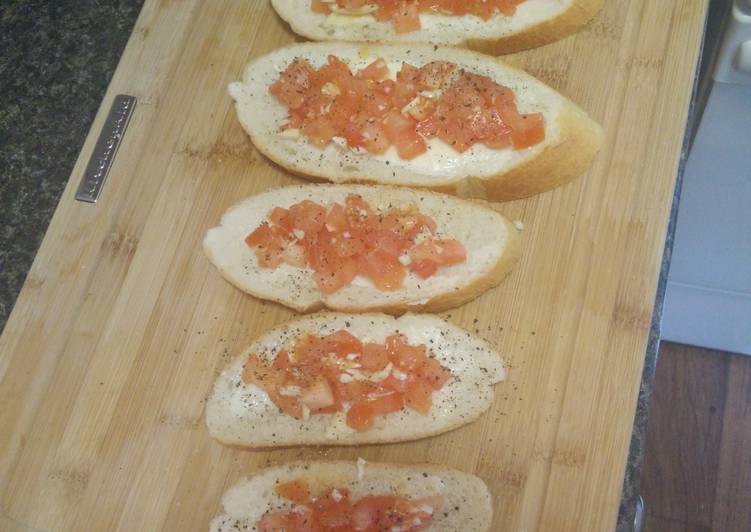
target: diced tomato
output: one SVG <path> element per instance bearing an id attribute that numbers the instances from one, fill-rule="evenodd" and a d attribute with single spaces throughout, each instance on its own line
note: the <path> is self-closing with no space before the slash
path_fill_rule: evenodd
<path id="1" fill-rule="evenodd" d="M 270 240 L 271 236 L 271 229 L 268 223 L 262 223 L 261 225 L 248 235 L 245 239 L 246 244 L 251 247 L 265 245 Z"/>
<path id="2" fill-rule="evenodd" d="M 380 383 L 383 388 L 388 390 L 392 390 L 397 392 L 402 393 L 406 392 L 409 384 L 409 379 L 408 375 L 400 370 L 396 369 L 383 381 Z M 396 376 L 401 374 L 403 374 L 404 379 L 400 379 L 400 378 Z"/>
<path id="3" fill-rule="evenodd" d="M 359 353 L 363 348 L 362 342 L 355 336 L 345 330 L 340 330 L 325 337 L 327 348 L 338 354 L 343 355 L 351 353 Z"/>
<path id="4" fill-rule="evenodd" d="M 362 131 L 364 146 L 370 154 L 382 154 L 386 152 L 390 146 L 390 142 L 385 132 L 383 127 L 379 122 L 373 121 L 363 126 Z"/>
<path id="5" fill-rule="evenodd" d="M 441 240 L 435 240 L 433 241 L 438 251 L 438 255 L 440 259 L 440 264 L 445 265 L 449 265 L 461 263 L 466 260 L 466 249 L 458 240 L 450 239 L 445 239 Z"/>
<path id="6" fill-rule="evenodd" d="M 523 122 L 523 126 L 512 132 L 511 136 L 515 149 L 521 149 L 531 147 L 543 141 L 545 136 L 544 116 L 540 113 L 522 115 Z"/>
<path id="7" fill-rule="evenodd" d="M 349 495 L 346 489 L 340 489 L 332 488 L 319 495 L 313 503 L 313 508 L 316 513 L 316 520 L 327 530 L 336 530 L 340 527 L 344 527 L 350 524 L 351 516 L 351 506 L 349 502 Z"/>
<path id="8" fill-rule="evenodd" d="M 435 274 L 438 269 L 438 265 L 434 260 L 424 259 L 426 260 L 413 261 L 410 265 L 410 270 L 416 274 L 423 279 L 426 279 L 430 277 Z"/>
<path id="9" fill-rule="evenodd" d="M 346 214 L 342 205 L 336 202 L 329 211 L 326 217 L 326 225 L 329 226 L 329 230 L 334 231 L 344 231 L 347 227 L 347 223 Z"/>
<path id="10" fill-rule="evenodd" d="M 303 481 L 298 479 L 276 485 L 274 490 L 279 496 L 300 504 L 307 503 L 310 499 L 310 491 L 308 485 Z"/>
<path id="11" fill-rule="evenodd" d="M 387 114 L 383 120 L 384 132 L 391 143 L 395 144 L 404 136 L 414 131 L 416 124 L 415 120 L 403 114 L 395 109 L 393 109 Z"/>
<path id="12" fill-rule="evenodd" d="M 379 371 L 385 368 L 389 361 L 389 356 L 385 346 L 378 344 L 368 343 L 363 346 L 361 355 L 359 361 L 362 369 L 366 371 Z"/>
<path id="13" fill-rule="evenodd" d="M 352 524 L 355 531 L 388 530 L 381 518 L 393 512 L 396 506 L 396 498 L 389 495 L 380 495 L 378 496 L 368 496 L 361 499 L 354 505 L 352 515 Z"/>
<path id="14" fill-rule="evenodd" d="M 270 87 L 270 94 L 287 107 L 288 115 L 280 130 L 296 129 L 314 145 L 322 148 L 342 138 L 350 149 L 363 149 L 372 154 L 383 154 L 393 145 L 401 158 L 411 160 L 425 153 L 428 147 L 425 139 L 437 138 L 462 153 L 480 143 L 492 149 L 523 149 L 541 142 L 545 136 L 544 118 L 541 114 L 523 115 L 519 113 L 513 91 L 486 76 L 459 70 L 456 64 L 444 61 L 434 61 L 418 67 L 403 62 L 395 80 L 389 78 L 389 66 L 383 58 L 377 58 L 356 74 L 338 57 L 329 54 L 326 64 L 315 70 L 305 59 L 293 60 Z M 420 28 L 420 13 L 438 11 L 445 15 L 473 15 L 486 19 L 499 14 L 512 15 L 517 5 L 526 0 L 337 0 L 333 2 L 314 0 L 311 6 L 315 13 L 329 13 L 333 8 L 357 8 L 374 4 L 376 9 L 373 15 L 380 21 L 392 21 L 397 32 L 413 31 Z"/>
<path id="15" fill-rule="evenodd" d="M 310 519 L 310 517 L 302 513 L 294 512 L 286 512 L 280 511 L 278 512 L 271 512 L 264 515 L 258 522 L 256 526 L 259 532 L 325 532 L 322 527 Z"/>
<path id="16" fill-rule="evenodd" d="M 285 70 L 277 81 L 270 86 L 270 92 L 284 104 L 293 109 L 301 106 L 305 101 L 304 95 L 305 91 L 311 87 L 311 77 L 315 71 L 306 59 L 295 59 Z"/>
<path id="17" fill-rule="evenodd" d="M 394 335 L 387 338 L 387 348 L 390 358 L 398 368 L 404 371 L 411 371 L 419 367 L 426 359 L 426 350 L 424 346 L 412 346 L 408 344 L 403 336 L 399 335 Z"/>
<path id="18" fill-rule="evenodd" d="M 373 282 L 379 290 L 390 291 L 398 290 L 402 285 L 403 280 L 406 275 L 406 271 L 403 265 L 376 250 L 370 252 L 360 257 L 358 261 L 359 270 Z"/>
<path id="19" fill-rule="evenodd" d="M 302 404 L 299 398 L 292 396 L 283 395 L 277 391 L 267 389 L 265 390 L 274 404 L 284 413 L 298 419 L 303 419 L 303 413 Z"/>
<path id="20" fill-rule="evenodd" d="M 296 503 L 296 507 L 289 511 L 269 512 L 255 523 L 254 530 L 260 530 L 264 532 L 343 532 L 372 532 L 389 531 L 416 532 L 430 527 L 434 516 L 440 511 L 444 504 L 443 497 L 436 496 L 419 499 L 409 499 L 387 491 L 363 497 L 352 503 L 348 489 L 329 485 L 319 494 L 302 502 L 304 494 L 300 484 L 307 489 L 307 483 L 302 479 L 295 479 L 281 486 L 280 496 Z M 287 484 L 294 484 L 293 488 L 286 488 Z M 287 491 L 291 492 L 288 497 L 284 495 Z"/>
<path id="21" fill-rule="evenodd" d="M 375 413 L 372 407 L 366 403 L 355 403 L 349 410 L 346 415 L 346 424 L 357 431 L 362 432 L 370 430 L 374 425 L 375 417 Z"/>
<path id="22" fill-rule="evenodd" d="M 428 384 L 435 390 L 440 390 L 452 376 L 451 372 L 444 368 L 436 359 L 428 357 L 416 370 L 416 376 L 418 377 Z"/>
<path id="23" fill-rule="evenodd" d="M 393 18 L 394 28 L 397 33 L 408 33 L 414 31 L 419 30 L 421 26 L 420 23 L 418 5 L 417 1 L 407 1 L 402 3 L 399 9 Z"/>
<path id="24" fill-rule="evenodd" d="M 385 415 L 399 411 L 403 409 L 405 405 L 405 400 L 403 394 L 394 392 L 387 395 L 382 395 L 376 398 L 368 400 L 367 404 L 371 407 L 375 416 Z"/>
<path id="25" fill-rule="evenodd" d="M 424 139 L 419 134 L 414 131 L 409 131 L 400 136 L 396 143 L 397 152 L 400 157 L 406 160 L 411 160 L 427 152 L 427 145 Z"/>
<path id="26" fill-rule="evenodd" d="M 320 291 L 326 294 L 330 294 L 347 285 L 355 278 L 358 272 L 358 264 L 355 260 L 349 259 L 344 259 L 340 264 L 331 266 L 329 269 L 322 269 L 314 274 L 314 278 L 317 286 Z"/>
<path id="27" fill-rule="evenodd" d="M 351 402 L 365 396 L 373 391 L 374 387 L 372 384 L 361 381 L 356 381 L 345 383 L 337 381 L 334 386 L 337 398 L 341 402 Z"/>
<path id="28" fill-rule="evenodd" d="M 448 80 L 451 75 L 457 68 L 456 64 L 444 61 L 434 61 L 425 65 L 419 69 L 418 79 L 421 86 L 426 89 L 433 90 L 441 88 L 444 83 Z"/>
<path id="29" fill-rule="evenodd" d="M 382 58 L 378 58 L 358 73 L 358 77 L 369 80 L 380 81 L 386 78 L 389 74 L 389 70 L 386 61 Z"/>
<path id="30" fill-rule="evenodd" d="M 311 10 L 316 13 L 327 14 L 331 13 L 330 4 L 321 0 L 312 0 L 311 6 Z"/>
<path id="31" fill-rule="evenodd" d="M 332 124 L 324 117 L 319 117 L 304 124 L 301 131 L 311 142 L 320 147 L 324 147 L 331 142 L 334 136 L 336 136 L 336 130 Z"/>
<path id="32" fill-rule="evenodd" d="M 326 209 L 320 205 L 310 200 L 305 200 L 290 207 L 289 214 L 294 229 L 298 229 L 306 233 L 318 233 L 323 229 L 327 214 Z"/>
<path id="33" fill-rule="evenodd" d="M 288 231 L 292 231 L 293 227 L 293 221 L 288 217 L 290 212 L 286 209 L 278 207 L 274 207 L 268 216 L 268 220 L 273 224 L 280 226 Z"/>
<path id="34" fill-rule="evenodd" d="M 415 379 L 409 383 L 409 385 L 405 395 L 406 405 L 421 414 L 426 415 L 429 413 L 432 405 L 432 401 L 431 397 L 433 388 L 423 381 L 419 379 Z"/>
<path id="35" fill-rule="evenodd" d="M 280 351 L 275 358 L 272 364 L 272 368 L 278 370 L 282 370 L 286 371 L 292 367 L 292 364 L 290 360 L 289 355 L 287 351 Z"/>
<path id="36" fill-rule="evenodd" d="M 243 368 L 242 379 L 245 384 L 255 384 L 264 389 L 276 387 L 284 383 L 284 375 L 265 364 L 257 355 L 253 354 L 247 359 Z"/>

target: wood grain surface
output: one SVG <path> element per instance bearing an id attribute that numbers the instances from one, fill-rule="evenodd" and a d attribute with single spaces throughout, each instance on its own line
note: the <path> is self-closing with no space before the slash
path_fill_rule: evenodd
<path id="1" fill-rule="evenodd" d="M 293 316 L 288 310 L 247 297 L 222 280 L 200 251 L 201 238 L 227 208 L 247 195 L 296 180 L 258 155 L 237 123 L 226 88 L 250 59 L 296 39 L 262 0 L 148 0 L 140 17 L 0 343 L 0 526 L 22 530 L 203 530 L 220 507 L 220 496 L 228 486 L 261 466 L 299 458 L 350 458 L 443 464 L 476 473 L 487 481 L 495 500 L 494 530 L 608 530 L 615 522 L 665 236 L 707 0 L 614 0 L 576 37 L 508 58 L 569 96 L 605 126 L 606 144 L 588 175 L 563 188 L 526 200 L 501 205 L 502 212 L 525 225 L 523 259 L 506 283 L 448 315 L 453 322 L 478 331 L 503 353 L 511 370 L 508 380 L 497 388 L 496 404 L 479 422 L 439 437 L 403 444 L 353 449 L 296 449 L 256 453 L 223 447 L 208 437 L 203 418 L 204 402 L 216 374 L 254 335 Z M 99 203 L 90 205 L 74 202 L 74 191 L 115 93 L 135 94 L 140 101 Z"/>
<path id="2" fill-rule="evenodd" d="M 751 357 L 697 347 L 663 342 L 660 347 L 654 390 L 651 400 L 649 423 L 641 481 L 641 491 L 645 504 L 647 532 L 692 531 L 734 532 L 751 530 L 751 457 L 748 451 L 751 446 Z"/>

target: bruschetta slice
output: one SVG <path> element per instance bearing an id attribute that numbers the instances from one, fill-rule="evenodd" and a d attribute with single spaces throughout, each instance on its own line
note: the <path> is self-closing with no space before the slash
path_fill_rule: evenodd
<path id="1" fill-rule="evenodd" d="M 208 230 L 203 243 L 205 252 L 224 277 L 243 291 L 260 298 L 275 301 L 301 312 L 328 308 L 347 312 L 378 311 L 398 314 L 408 311 L 438 311 L 461 305 L 497 284 L 507 275 L 519 256 L 519 230 L 503 216 L 485 204 L 427 191 L 379 186 L 347 185 L 303 185 L 270 190 L 247 199 L 225 213 L 219 226 Z"/>
<path id="2" fill-rule="evenodd" d="M 298 319 L 271 330 L 256 340 L 219 375 L 206 408 L 206 421 L 211 435 L 225 444 L 255 448 L 286 447 L 298 445 L 357 445 L 415 440 L 451 430 L 476 420 L 493 403 L 493 386 L 506 378 L 501 357 L 484 341 L 436 316 L 408 314 L 398 318 L 380 314 L 348 314 L 330 313 Z"/>
<path id="3" fill-rule="evenodd" d="M 223 497 L 223 512 L 210 523 L 210 532 L 234 532 L 238 530 L 252 530 L 260 532 L 323 532 L 331 530 L 352 530 L 366 532 L 392 531 L 411 532 L 426 530 L 433 532 L 485 532 L 490 529 L 492 514 L 491 496 L 485 483 L 476 476 L 447 468 L 430 465 L 403 465 L 366 462 L 360 459 L 356 462 L 297 462 L 265 469 L 233 486 Z"/>
<path id="4" fill-rule="evenodd" d="M 602 130 L 584 111 L 535 78 L 490 56 L 464 50 L 420 45 L 362 45 L 338 43 L 308 43 L 281 48 L 248 64 L 242 80 L 228 86 L 240 121 L 258 150 L 291 172 L 316 180 L 327 180 L 337 183 L 370 183 L 426 188 L 462 196 L 499 201 L 527 197 L 563 184 L 587 171 L 601 143 Z"/>

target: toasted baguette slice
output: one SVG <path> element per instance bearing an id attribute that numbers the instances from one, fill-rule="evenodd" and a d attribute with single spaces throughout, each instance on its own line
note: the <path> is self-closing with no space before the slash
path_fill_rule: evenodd
<path id="1" fill-rule="evenodd" d="M 527 0 L 517 7 L 516 13 L 512 16 L 497 15 L 486 21 L 476 16 L 453 16 L 438 14 L 420 14 L 422 28 L 418 31 L 400 34 L 396 33 L 391 22 L 379 22 L 371 15 L 352 16 L 339 14 L 329 15 L 311 12 L 310 0 L 272 0 L 272 4 L 282 19 L 289 23 L 293 31 L 310 39 L 319 41 L 412 42 L 466 47 L 491 54 L 508 54 L 550 43 L 573 34 L 586 24 L 602 7 L 604 0 Z"/>
<path id="2" fill-rule="evenodd" d="M 514 225 L 497 212 L 483 204 L 440 194 L 400 188 L 356 185 L 304 185 L 275 189 L 249 198 L 225 213 L 219 226 L 209 230 L 203 242 L 205 253 L 227 280 L 242 290 L 257 297 L 278 302 L 301 312 L 318 310 L 324 307 L 348 312 L 379 311 L 398 314 L 408 311 L 440 311 L 463 304 L 501 281 L 518 259 L 520 238 Z M 382 291 L 364 277 L 358 275 L 352 283 L 329 295 L 320 292 L 314 282 L 312 270 L 282 264 L 277 269 L 260 268 L 254 251 L 244 241 L 245 237 L 260 225 L 272 208 L 277 206 L 286 208 L 307 198 L 326 206 L 335 202 L 344 203 L 348 194 L 361 195 L 371 206 L 385 208 L 413 203 L 422 212 L 437 221 L 440 238 L 454 238 L 462 241 L 468 256 L 464 263 L 441 268 L 436 274 L 425 280 L 410 272 L 405 279 L 401 288 L 395 291 Z"/>
<path id="3" fill-rule="evenodd" d="M 226 492 L 222 499 L 224 513 L 214 518 L 210 526 L 210 532 L 234 532 L 238 530 L 255 530 L 254 525 L 267 511 L 290 510 L 295 506 L 273 492 L 277 484 L 299 479 L 306 481 L 315 495 L 315 488 L 321 491 L 328 488 L 345 488 L 349 490 L 350 499 L 354 501 L 366 496 L 395 494 L 412 499 L 441 496 L 444 502 L 442 510 L 434 515 L 432 524 L 428 530 L 432 532 L 487 532 L 490 528 L 493 512 L 489 490 L 483 481 L 476 476 L 450 469 L 428 465 L 402 465 L 382 463 L 367 463 L 359 459 L 357 463 L 340 461 L 324 462 L 295 462 L 281 466 L 264 469 L 253 476 L 241 481 Z"/>
<path id="4" fill-rule="evenodd" d="M 206 419 L 210 434 L 224 443 L 255 448 L 282 447 L 297 445 L 355 445 L 413 440 L 445 432 L 476 420 L 493 402 L 493 385 L 506 378 L 502 360 L 486 342 L 435 316 L 409 314 L 396 318 L 380 314 L 351 315 L 334 313 L 301 318 L 271 330 L 256 340 L 219 375 L 206 408 Z M 387 337 L 397 332 L 406 335 L 411 345 L 426 345 L 439 363 L 451 371 L 454 377 L 432 396 L 433 406 L 427 416 L 408 409 L 377 418 L 375 426 L 367 432 L 358 432 L 346 426 L 344 413 L 315 415 L 299 420 L 281 412 L 258 386 L 245 384 L 242 380 L 243 367 L 249 355 L 254 354 L 268 362 L 272 362 L 279 352 L 305 333 L 325 335 L 343 329 L 365 342 L 384 343 Z"/>
<path id="5" fill-rule="evenodd" d="M 540 81 L 489 56 L 454 48 L 438 48 L 422 45 L 377 45 L 369 46 L 339 43 L 308 43 L 279 49 L 250 63 L 245 70 L 243 81 L 230 84 L 229 93 L 235 101 L 239 120 L 259 150 L 278 164 L 300 175 L 318 180 L 325 179 L 337 183 L 363 182 L 427 188 L 463 196 L 495 200 L 507 200 L 529 196 L 566 183 L 587 170 L 601 144 L 602 129 L 578 107 Z M 323 149 L 314 145 L 301 135 L 280 134 L 280 124 L 287 116 L 287 109 L 269 93 L 269 87 L 295 58 L 304 57 L 316 68 L 325 63 L 330 53 L 349 63 L 351 69 L 360 70 L 380 56 L 387 61 L 394 75 L 405 61 L 418 67 L 435 60 L 450 61 L 469 71 L 486 76 L 514 90 L 520 113 L 543 112 L 546 123 L 545 141 L 526 149 L 493 149 L 478 144 L 461 154 L 437 138 L 428 139 L 428 152 L 409 161 L 400 158 L 392 146 L 384 155 L 360 154 L 333 142 Z"/>

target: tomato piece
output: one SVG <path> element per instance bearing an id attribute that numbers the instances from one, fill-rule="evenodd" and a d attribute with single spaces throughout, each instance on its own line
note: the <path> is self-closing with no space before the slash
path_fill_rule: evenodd
<path id="1" fill-rule="evenodd" d="M 335 353 L 341 356 L 352 353 L 360 353 L 363 348 L 362 342 L 356 337 L 347 331 L 345 330 L 340 330 L 325 337 L 326 348 Z"/>
<path id="2" fill-rule="evenodd" d="M 380 229 L 372 232 L 365 237 L 365 241 L 371 249 L 375 249 L 382 258 L 397 261 L 399 257 L 410 243 L 394 232 L 384 229 Z"/>
<path id="3" fill-rule="evenodd" d="M 289 210 L 282 208 L 278 207 L 274 207 L 268 216 L 268 220 L 273 224 L 281 227 L 288 231 L 292 231 L 293 227 L 293 221 L 289 217 Z"/>
<path id="4" fill-rule="evenodd" d="M 349 502 L 349 495 L 347 489 L 341 489 L 331 488 L 318 496 L 313 504 L 313 508 L 316 514 L 316 520 L 327 530 L 332 530 L 349 525 L 351 517 L 351 506 Z"/>
<path id="5" fill-rule="evenodd" d="M 382 154 L 386 152 L 390 146 L 390 142 L 381 124 L 375 121 L 367 123 L 362 127 L 362 136 L 365 148 L 369 153 L 376 154 Z"/>
<path id="6" fill-rule="evenodd" d="M 245 239 L 246 244 L 250 247 L 253 247 L 265 245 L 271 240 L 272 234 L 270 226 L 265 221 L 261 225 L 248 235 Z"/>
<path id="7" fill-rule="evenodd" d="M 440 390 L 452 377 L 452 373 L 441 365 L 436 359 L 428 357 L 416 370 L 415 375 L 429 385 L 435 390 Z"/>
<path id="8" fill-rule="evenodd" d="M 315 522 L 306 514 L 295 512 L 270 512 L 264 515 L 255 526 L 259 532 L 324 532 L 323 528 Z"/>
<path id="9" fill-rule="evenodd" d="M 408 344 L 403 336 L 399 335 L 388 336 L 386 345 L 390 358 L 398 368 L 404 371 L 411 371 L 419 367 L 427 358 L 425 346 L 421 345 L 417 346 L 412 346 Z"/>
<path id="10" fill-rule="evenodd" d="M 454 63 L 443 61 L 433 61 L 425 65 L 419 69 L 418 80 L 422 88 L 430 90 L 440 89 L 450 77 L 457 67 Z"/>
<path id="11" fill-rule="evenodd" d="M 336 130 L 332 124 L 324 117 L 320 117 L 312 120 L 303 125 L 301 131 L 307 138 L 317 146 L 322 148 L 332 141 L 333 137 L 336 136 Z"/>
<path id="12" fill-rule="evenodd" d="M 353 257 L 365 251 L 365 244 L 362 240 L 354 238 L 347 238 L 342 235 L 338 235 L 332 238 L 332 245 L 339 257 Z"/>
<path id="13" fill-rule="evenodd" d="M 518 130 L 514 130 L 511 135 L 512 141 L 515 149 L 524 149 L 535 145 L 543 141 L 545 137 L 545 131 L 544 118 L 541 113 L 533 113 L 535 114 L 522 115 L 523 125 Z"/>
<path id="14" fill-rule="evenodd" d="M 297 479 L 288 482 L 277 484 L 274 489 L 275 493 L 281 497 L 290 500 L 299 504 L 307 503 L 310 499 L 310 491 L 308 486 L 304 481 Z"/>
<path id="15" fill-rule="evenodd" d="M 438 263 L 434 261 L 429 259 L 414 261 L 410 264 L 410 270 L 418 275 L 421 279 L 426 279 L 430 277 L 435 274 L 438 269 Z"/>
<path id="16" fill-rule="evenodd" d="M 423 381 L 419 379 L 411 381 L 405 394 L 406 405 L 421 414 L 426 415 L 429 413 L 432 405 L 432 399 L 431 399 L 433 388 Z"/>
<path id="17" fill-rule="evenodd" d="M 241 378 L 245 384 L 253 384 L 267 391 L 272 390 L 284 383 L 284 376 L 283 372 L 278 371 L 270 367 L 265 363 L 255 354 L 251 354 L 244 365 Z"/>
<path id="18" fill-rule="evenodd" d="M 388 77 L 389 71 L 386 61 L 382 58 L 378 58 L 358 73 L 358 77 L 369 80 L 380 81 Z"/>
<path id="19" fill-rule="evenodd" d="M 341 383 L 338 379 L 333 386 L 337 400 L 342 403 L 358 401 L 370 393 L 374 391 L 374 385 L 372 384 L 361 381 L 355 381 L 347 383 Z"/>
<path id="20" fill-rule="evenodd" d="M 347 223 L 346 214 L 343 206 L 336 202 L 331 208 L 327 214 L 325 222 L 330 231 L 343 231 L 347 229 Z"/>
<path id="21" fill-rule="evenodd" d="M 314 279 L 319 290 L 326 294 L 334 293 L 341 288 L 350 284 L 353 279 L 358 275 L 358 263 L 352 259 L 346 259 L 341 261 L 338 265 L 333 265 L 327 269 L 321 269 L 315 273 Z"/>
<path id="22" fill-rule="evenodd" d="M 405 399 L 403 395 L 395 392 L 387 395 L 383 395 L 373 399 L 368 400 L 368 405 L 372 408 L 374 415 L 379 416 L 397 412 L 403 409 L 405 405 Z"/>
<path id="23" fill-rule="evenodd" d="M 316 13 L 325 14 L 330 14 L 331 12 L 330 3 L 325 2 L 322 0 L 312 0 L 311 6 L 311 10 Z"/>
<path id="24" fill-rule="evenodd" d="M 396 142 L 396 147 L 398 155 L 405 160 L 411 160 L 427 152 L 427 145 L 424 139 L 415 131 L 409 131 L 403 133 Z"/>
<path id="25" fill-rule="evenodd" d="M 299 398 L 280 394 L 277 390 L 266 390 L 267 393 L 272 402 L 284 413 L 298 419 L 303 419 L 303 413 L 302 404 Z"/>
<path id="26" fill-rule="evenodd" d="M 286 371 L 292 367 L 288 352 L 283 350 L 278 353 L 274 360 L 272 364 L 273 369 Z"/>
<path id="27" fill-rule="evenodd" d="M 354 504 L 352 512 L 352 525 L 355 531 L 385 530 L 389 530 L 390 525 L 388 526 L 383 521 L 388 514 L 393 514 L 396 506 L 396 497 L 389 495 L 366 496 Z"/>
<path id="28" fill-rule="evenodd" d="M 403 280 L 406 275 L 406 270 L 403 265 L 396 260 L 380 253 L 377 249 L 359 257 L 357 265 L 360 271 L 372 281 L 380 290 L 387 291 L 392 291 L 397 290 L 402 286 Z"/>
<path id="29" fill-rule="evenodd" d="M 466 249 L 458 240 L 452 239 L 440 239 L 432 241 L 436 247 L 439 260 L 441 265 L 449 265 L 461 263 L 466 260 Z"/>
<path id="30" fill-rule="evenodd" d="M 305 200 L 290 207 L 289 213 L 294 229 L 298 229 L 306 233 L 318 233 L 323 229 L 327 214 L 326 209 L 320 205 L 310 200 Z"/>
<path id="31" fill-rule="evenodd" d="M 362 370 L 373 372 L 383 370 L 389 362 L 389 357 L 388 352 L 385 346 L 378 344 L 368 343 L 363 346 L 361 355 L 359 360 Z"/>
<path id="32" fill-rule="evenodd" d="M 364 432 L 371 429 L 374 425 L 375 413 L 370 405 L 366 403 L 355 403 L 349 410 L 346 415 L 346 424 L 352 428 L 359 432 Z"/>
<path id="33" fill-rule="evenodd" d="M 279 79 L 271 85 L 269 89 L 271 94 L 277 98 L 283 104 L 293 109 L 302 106 L 305 100 L 304 95 L 305 91 L 311 87 L 311 77 L 314 73 L 314 70 L 307 60 L 298 58 L 291 62 L 289 66 L 281 74 Z"/>
<path id="34" fill-rule="evenodd" d="M 414 131 L 416 126 L 416 121 L 409 117 L 394 109 L 392 109 L 383 119 L 384 132 L 389 141 L 395 144 L 402 136 L 407 134 L 411 131 Z"/>
<path id="35" fill-rule="evenodd" d="M 400 6 L 393 18 L 393 22 L 396 33 L 407 33 L 421 29 L 418 6 L 417 1 L 404 1 Z"/>

